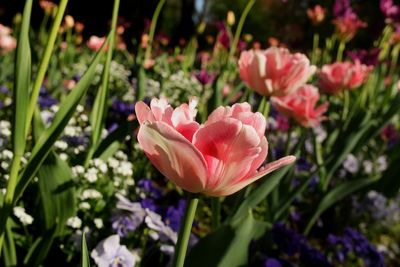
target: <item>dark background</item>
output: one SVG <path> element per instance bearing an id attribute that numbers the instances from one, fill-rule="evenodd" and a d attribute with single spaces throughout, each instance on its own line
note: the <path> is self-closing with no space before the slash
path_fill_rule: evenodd
<path id="1" fill-rule="evenodd" d="M 332 18 L 331 10 L 335 0 L 257 0 L 246 21 L 243 33 L 251 33 L 256 41 L 260 41 L 265 47 L 269 37 L 275 37 L 292 47 L 302 49 L 311 45 L 313 33 L 318 31 L 322 38 L 331 35 L 334 29 L 331 22 Z M 227 11 L 232 9 L 235 13 L 237 22 L 248 0 L 168 0 L 161 13 L 157 27 L 157 32 L 163 32 L 171 38 L 171 46 L 176 45 L 180 37 L 187 39 L 195 32 L 195 25 L 201 20 L 207 23 L 206 34 L 216 35 L 217 30 L 215 26 L 216 22 L 225 20 Z M 109 28 L 108 24 L 111 17 L 113 0 L 69 0 L 66 13 L 72 15 L 76 20 L 85 23 L 84 38 L 92 35 L 105 36 Z M 369 25 L 368 30 L 364 29 L 359 32 L 356 38 L 348 45 L 359 48 L 369 47 L 381 32 L 384 25 L 384 19 L 379 9 L 379 0 L 352 0 L 351 4 L 362 20 L 367 21 Z M 128 42 L 138 39 L 145 28 L 146 22 L 150 20 L 159 0 L 121 0 L 119 15 L 130 25 L 124 35 Z M 23 10 L 24 0 L 8 0 L 0 2 L 0 23 L 11 25 L 14 15 Z M 320 4 L 328 10 L 327 18 L 321 26 L 315 27 L 311 24 L 306 15 L 306 9 L 316 4 Z M 32 20 L 32 26 L 38 28 L 43 17 L 43 12 L 40 8 L 38 1 L 34 1 Z M 58 4 L 58 0 L 52 0 Z"/>

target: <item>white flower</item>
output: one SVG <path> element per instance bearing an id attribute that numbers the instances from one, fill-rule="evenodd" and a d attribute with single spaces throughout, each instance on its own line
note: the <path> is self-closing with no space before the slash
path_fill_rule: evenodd
<path id="1" fill-rule="evenodd" d="M 383 156 L 378 157 L 377 162 L 377 167 L 378 171 L 382 172 L 386 170 L 388 165 L 387 161 L 387 157 L 385 155 L 381 155 Z"/>
<path id="2" fill-rule="evenodd" d="M 26 213 L 24 208 L 22 207 L 14 207 L 13 210 L 14 215 L 18 218 L 23 225 L 28 225 L 32 224 L 33 220 L 34 220 L 32 216 Z"/>
<path id="3" fill-rule="evenodd" d="M 76 109 L 77 112 L 80 113 L 84 111 L 84 107 L 82 105 L 78 105 Z"/>
<path id="4" fill-rule="evenodd" d="M 369 174 L 371 174 L 373 170 L 373 165 L 372 161 L 368 160 L 365 160 L 363 163 L 364 173 Z"/>
<path id="5" fill-rule="evenodd" d="M 81 199 L 83 200 L 88 199 L 98 199 L 102 197 L 102 194 L 98 191 L 94 189 L 87 189 L 83 191 L 81 195 Z"/>
<path id="6" fill-rule="evenodd" d="M 55 145 L 55 147 L 62 150 L 66 150 L 68 147 L 68 145 L 65 141 L 59 140 L 57 141 L 56 141 L 54 145 Z"/>
<path id="7" fill-rule="evenodd" d="M 13 152 L 9 150 L 6 149 L 2 151 L 2 158 L 5 159 L 5 158 L 12 159 L 13 155 Z"/>
<path id="8" fill-rule="evenodd" d="M 79 174 L 83 174 L 85 171 L 84 167 L 80 165 L 79 165 L 72 167 L 72 172 L 74 176 L 78 176 Z"/>
<path id="9" fill-rule="evenodd" d="M 103 160 L 99 159 L 94 159 L 93 163 L 95 167 L 97 167 L 102 173 L 106 173 L 108 169 L 106 164 L 105 164 Z"/>
<path id="10" fill-rule="evenodd" d="M 111 156 L 108 160 L 108 163 L 111 168 L 116 169 L 119 165 L 119 161 L 116 159 L 112 157 Z"/>
<path id="11" fill-rule="evenodd" d="M 66 161 L 68 159 L 68 155 L 65 153 L 60 153 L 60 155 L 59 155 L 61 160 Z"/>
<path id="12" fill-rule="evenodd" d="M 7 170 L 9 166 L 9 163 L 5 161 L 2 161 L 0 165 L 4 170 Z"/>
<path id="13" fill-rule="evenodd" d="M 79 209 L 85 210 L 89 210 L 91 207 L 91 205 L 87 202 L 81 202 L 79 205 Z"/>
<path id="14" fill-rule="evenodd" d="M 348 154 L 343 164 L 344 169 L 347 171 L 351 173 L 356 173 L 359 169 L 359 163 L 356 157 L 352 154 Z"/>
<path id="15" fill-rule="evenodd" d="M 95 168 L 89 168 L 85 174 L 84 177 L 91 183 L 92 183 L 96 182 L 98 177 L 97 176 L 98 170 Z"/>
<path id="16" fill-rule="evenodd" d="M 95 218 L 94 221 L 95 226 L 99 229 L 103 228 L 104 224 L 103 225 L 103 220 L 100 218 Z"/>
<path id="17" fill-rule="evenodd" d="M 118 173 L 124 176 L 132 176 L 133 174 L 132 165 L 131 163 L 127 161 L 124 161 L 120 163 L 120 167 L 118 168 L 117 169 L 117 173 Z"/>
<path id="18" fill-rule="evenodd" d="M 81 228 L 82 224 L 82 220 L 79 217 L 75 216 L 76 217 L 72 217 L 67 220 L 67 225 L 71 227 L 72 228 L 76 229 Z"/>

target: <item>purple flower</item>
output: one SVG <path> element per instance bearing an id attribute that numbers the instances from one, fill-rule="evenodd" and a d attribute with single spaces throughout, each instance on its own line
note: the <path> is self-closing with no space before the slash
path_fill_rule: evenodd
<path id="1" fill-rule="evenodd" d="M 211 84 L 214 80 L 216 76 L 215 74 L 211 74 L 206 71 L 207 70 L 202 69 L 201 71 L 195 73 L 194 75 L 199 82 L 203 85 Z"/>
<path id="2" fill-rule="evenodd" d="M 338 259 L 343 262 L 347 254 L 351 252 L 362 258 L 366 267 L 384 267 L 386 266 L 383 255 L 370 243 L 366 237 L 357 231 L 349 227 L 346 227 L 343 236 L 329 235 L 327 240 L 330 245 L 335 247 L 336 253 Z"/>
<path id="3" fill-rule="evenodd" d="M 3 85 L 1 86 L 0 87 L 0 93 L 7 94 L 9 93 L 9 90 L 7 86 Z"/>
<path id="4" fill-rule="evenodd" d="M 342 17 L 346 16 L 350 13 L 353 13 L 350 3 L 350 0 L 336 0 L 334 4 L 333 11 L 334 16 L 337 17 Z"/>
<path id="5" fill-rule="evenodd" d="M 165 217 L 166 224 L 170 226 L 174 231 L 178 231 L 180 226 L 181 220 L 183 217 L 185 210 L 186 206 L 186 202 L 185 200 L 181 200 L 177 203 L 179 204 L 175 207 L 168 207 Z"/>
<path id="6" fill-rule="evenodd" d="M 159 200 L 162 196 L 162 194 L 161 190 L 154 186 L 154 183 L 150 179 L 144 178 L 140 180 L 139 179 L 138 186 L 139 188 L 150 197 L 157 200 L 158 198 Z"/>
<path id="7" fill-rule="evenodd" d="M 395 21 L 399 20 L 400 14 L 400 7 L 394 4 L 393 1 L 394 0 L 380 0 L 380 8 L 384 16 L 388 19 Z"/>
<path id="8" fill-rule="evenodd" d="M 269 259 L 265 260 L 264 265 L 264 267 L 282 267 L 282 264 L 280 263 L 281 262 L 273 258 L 267 258 Z"/>
<path id="9" fill-rule="evenodd" d="M 271 231 L 272 239 L 278 246 L 280 250 L 289 255 L 292 255 L 299 252 L 300 248 L 300 246 L 304 241 L 305 243 L 305 237 L 301 235 L 296 232 L 289 229 L 281 222 L 275 223 Z"/>
<path id="10" fill-rule="evenodd" d="M 38 102 L 41 108 L 49 108 L 54 105 L 58 104 L 58 101 L 49 94 L 48 93 L 45 89 L 46 88 L 42 87 L 41 88 L 39 93 Z"/>
<path id="11" fill-rule="evenodd" d="M 92 250 L 91 256 L 99 267 L 131 267 L 135 266 L 138 259 L 129 251 L 125 245 L 120 245 L 120 237 L 117 235 L 112 235 L 98 244 L 93 252 Z"/>
<path id="12" fill-rule="evenodd" d="M 378 48 L 374 48 L 370 50 L 369 51 L 364 49 L 360 50 L 358 50 L 348 51 L 347 54 L 353 61 L 357 61 L 358 60 L 362 63 L 370 66 L 374 66 L 378 64 L 378 58 L 380 51 L 380 49 Z"/>
<path id="13" fill-rule="evenodd" d="M 321 252 L 313 248 L 308 246 L 309 245 L 302 244 L 300 248 L 300 259 L 301 263 L 308 267 L 333 267 L 333 266 Z"/>
<path id="14" fill-rule="evenodd" d="M 130 214 L 116 214 L 111 218 L 113 231 L 121 237 L 126 237 L 131 232 L 137 229 L 142 223 L 144 218 Z"/>
<path id="15" fill-rule="evenodd" d="M 153 199 L 147 198 L 145 198 L 140 201 L 142 208 L 151 210 L 152 211 L 156 212 L 158 208 Z"/>
<path id="16" fill-rule="evenodd" d="M 126 119 L 129 115 L 133 114 L 134 110 L 134 105 L 130 103 L 125 102 L 117 99 L 114 99 L 112 103 L 112 105 L 110 109 L 111 114 L 118 118 L 119 119 Z"/>

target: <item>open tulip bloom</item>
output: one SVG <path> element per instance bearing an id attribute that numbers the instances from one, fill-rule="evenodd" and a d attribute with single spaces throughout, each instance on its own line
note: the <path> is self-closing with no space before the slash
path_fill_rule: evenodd
<path id="1" fill-rule="evenodd" d="M 197 102 L 193 100 L 174 109 L 169 105 L 165 99 L 153 99 L 148 107 L 144 102 L 138 102 L 135 107 L 136 115 L 141 126 L 138 133 L 138 140 L 145 153 L 156 168 L 164 175 L 178 186 L 192 193 L 201 193 L 211 196 L 226 196 L 234 193 L 269 173 L 281 167 L 294 162 L 295 156 L 287 156 L 261 167 L 267 156 L 268 150 L 268 143 L 265 136 L 266 118 L 260 113 L 253 113 L 248 103 L 235 104 L 231 107 L 220 107 L 211 113 L 206 122 L 202 126 L 195 121 Z M 180 231 L 174 261 L 174 266 L 183 266 L 187 243 L 197 203 L 197 198 L 194 202 L 190 200 Z"/>
<path id="2" fill-rule="evenodd" d="M 138 134 L 138 141 L 149 159 L 159 171 L 178 186 L 192 193 L 203 193 L 210 196 L 226 196 L 234 193 L 267 174 L 281 167 L 291 163 L 295 160 L 295 156 L 288 156 L 268 164 L 259 169 L 267 157 L 268 149 L 268 143 L 265 136 L 266 120 L 260 112 L 253 113 L 249 104 L 245 103 L 236 104 L 231 107 L 220 107 L 210 114 L 207 121 L 203 125 L 199 125 L 194 119 L 196 114 L 195 101 L 190 101 L 189 105 L 183 104 L 174 110 L 164 99 L 153 99 L 149 108 L 144 102 L 138 102 L 135 107 L 137 118 L 141 125 Z"/>
<path id="3" fill-rule="evenodd" d="M 240 77 L 247 85 L 258 93 L 265 96 L 284 96 L 290 94 L 306 83 L 309 78 L 315 73 L 316 67 L 310 64 L 310 62 L 304 54 L 299 53 L 291 54 L 288 49 L 275 47 L 271 47 L 266 50 L 251 50 L 242 52 L 238 63 L 239 67 Z"/>

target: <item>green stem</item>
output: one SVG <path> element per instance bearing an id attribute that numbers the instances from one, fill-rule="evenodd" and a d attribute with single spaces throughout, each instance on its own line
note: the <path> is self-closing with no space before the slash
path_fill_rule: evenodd
<path id="1" fill-rule="evenodd" d="M 156 8 L 152 18 L 149 34 L 149 40 L 146 48 L 145 55 L 145 59 L 149 59 L 151 57 L 151 53 L 154 37 L 157 21 L 162 8 L 166 1 L 167 0 L 160 0 Z"/>
<path id="2" fill-rule="evenodd" d="M 342 61 L 343 53 L 345 49 L 346 43 L 344 41 L 340 41 L 337 53 L 337 60 L 335 61 L 340 62 Z"/>
<path id="3" fill-rule="evenodd" d="M 350 102 L 349 96 L 349 92 L 350 91 L 347 90 L 343 91 L 343 107 L 341 116 L 341 120 L 342 124 L 344 123 L 348 114 Z"/>
<path id="4" fill-rule="evenodd" d="M 29 135 L 28 134 L 33 114 L 37 104 L 37 100 L 41 86 L 45 76 L 46 72 L 50 59 L 54 46 L 56 39 L 62 20 L 66 7 L 68 0 L 61 0 L 50 34 L 47 43 L 42 59 L 40 63 L 39 68 L 32 90 L 32 92 L 28 108 L 25 127 L 25 136 Z"/>
<path id="5" fill-rule="evenodd" d="M 111 28 L 110 35 L 110 40 L 107 53 L 106 60 L 103 71 L 102 79 L 102 83 L 97 97 L 93 108 L 93 116 L 97 118 L 92 117 L 93 128 L 92 132 L 91 141 L 90 147 L 85 160 L 84 166 L 87 168 L 89 163 L 93 156 L 100 140 L 105 116 L 106 118 L 107 106 L 107 102 L 108 88 L 110 73 L 110 68 L 112 59 L 115 40 L 117 22 L 120 0 L 114 0 L 114 4 L 113 8 Z"/>
<path id="6" fill-rule="evenodd" d="M 313 47 L 311 60 L 311 64 L 314 65 L 317 63 L 317 57 L 319 45 L 319 34 L 317 33 L 315 33 L 313 37 Z"/>
<path id="7" fill-rule="evenodd" d="M 12 162 L 10 174 L 4 199 L 3 205 L 1 211 L 2 214 L 0 224 L 0 256 L 1 254 L 1 250 L 3 245 L 4 237 L 4 232 L 8 218 L 12 208 L 15 190 L 18 180 L 18 174 L 21 162 L 22 155 L 15 154 Z"/>
<path id="8" fill-rule="evenodd" d="M 218 197 L 214 197 L 211 199 L 212 215 L 212 227 L 214 230 L 218 228 L 220 225 L 220 217 L 221 207 L 220 198 Z"/>
<path id="9" fill-rule="evenodd" d="M 229 54 L 228 60 L 232 58 L 234 56 L 239 40 L 243 27 L 244 23 L 249 12 L 255 3 L 255 0 L 249 0 L 247 4 L 241 15 L 240 19 L 238 23 L 234 37 Z"/>
<path id="10" fill-rule="evenodd" d="M 175 248 L 175 252 L 172 267 L 183 267 L 187 250 L 188 243 L 195 214 L 198 203 L 198 198 L 193 196 L 194 195 L 189 195 L 189 198 L 187 206 L 180 228 L 177 243 Z"/>
<path id="11" fill-rule="evenodd" d="M 293 122 L 292 120 L 289 120 L 289 128 L 287 132 L 287 138 L 285 146 L 284 155 L 286 155 L 290 154 L 291 135 L 292 134 L 293 128 L 292 126 Z"/>

